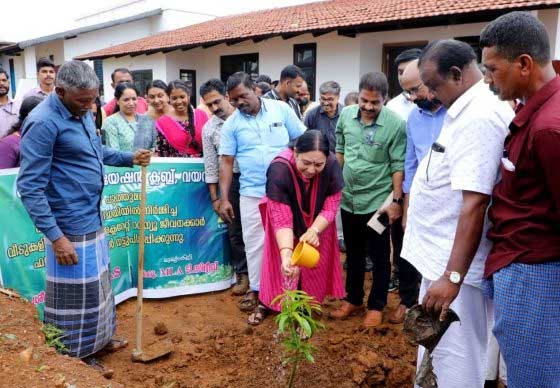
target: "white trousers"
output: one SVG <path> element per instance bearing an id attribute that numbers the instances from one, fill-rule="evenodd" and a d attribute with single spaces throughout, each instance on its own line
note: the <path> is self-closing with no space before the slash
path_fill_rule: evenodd
<path id="1" fill-rule="evenodd" d="M 432 354 L 434 371 L 436 375 L 439 388 L 483 388 L 485 382 L 487 358 L 487 349 L 488 339 L 487 320 L 489 313 L 487 300 L 479 288 L 463 284 L 457 297 L 450 307 L 456 312 L 461 321 L 452 323 L 442 338 Z M 420 290 L 419 301 L 421 302 L 429 287 L 432 282 L 423 277 Z M 418 367 L 419 367 L 426 348 L 420 346 L 418 353 Z"/>
<path id="2" fill-rule="evenodd" d="M 244 196 L 240 196 L 240 209 L 242 232 L 247 262 L 249 282 L 251 290 L 258 291 L 260 286 L 260 280 L 264 242 L 264 229 L 258 205 L 259 205 L 261 198 Z"/>

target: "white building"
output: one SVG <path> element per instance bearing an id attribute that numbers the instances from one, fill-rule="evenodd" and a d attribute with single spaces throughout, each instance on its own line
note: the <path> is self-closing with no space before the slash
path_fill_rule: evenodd
<path id="1" fill-rule="evenodd" d="M 17 98 L 36 85 L 36 63 L 39 58 L 48 57 L 58 66 L 76 57 L 89 52 L 116 45 L 136 39 L 147 37 L 162 32 L 212 19 L 214 16 L 189 11 L 184 9 L 184 3 L 177 0 L 129 0 L 127 2 L 80 17 L 75 22 L 76 28 L 51 35 L 28 40 L 5 46 L 0 48 L 0 66 L 10 72 L 12 85 L 11 90 L 16 93 Z M 101 61 L 91 61 L 101 79 L 105 77 L 102 66 Z"/>
<path id="2" fill-rule="evenodd" d="M 397 94 L 399 89 L 393 60 L 402 50 L 413 47 L 422 47 L 430 41 L 438 39 L 454 38 L 466 41 L 478 50 L 478 37 L 483 27 L 498 16 L 513 10 L 528 10 L 544 22 L 550 34 L 553 58 L 560 58 L 560 0 L 472 0 L 465 2 L 434 0 L 413 3 L 407 0 L 332 0 L 327 1 L 223 17 L 81 55 L 78 59 L 103 60 L 103 83 L 106 95 L 112 95 L 110 72 L 117 67 L 126 67 L 142 75 L 144 81 L 155 79 L 169 81 L 179 78 L 190 80 L 196 93 L 198 85 L 210 78 L 220 78 L 225 81 L 233 72 L 242 70 L 255 74 L 266 74 L 277 80 L 284 65 L 293 63 L 302 67 L 313 92 L 317 92 L 319 86 L 323 81 L 336 80 L 342 85 L 342 95 L 357 89 L 359 77 L 368 71 L 384 71 L 389 79 L 391 95 Z"/>

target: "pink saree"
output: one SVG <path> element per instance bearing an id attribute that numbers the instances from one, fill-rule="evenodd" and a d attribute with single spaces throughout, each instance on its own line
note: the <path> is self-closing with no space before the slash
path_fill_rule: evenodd
<path id="1" fill-rule="evenodd" d="M 336 228 L 334 220 L 340 199 L 340 190 L 342 189 L 340 168 L 335 160 L 320 174 L 326 174 L 331 176 L 316 177 L 307 183 L 308 190 L 304 193 L 300 188 L 302 178 L 297 172 L 293 159 L 293 151 L 288 150 L 281 153 L 272 163 L 267 177 L 281 183 L 273 188 L 267 184 L 267 196 L 264 197 L 259 206 L 265 232 L 265 239 L 259 296 L 260 301 L 272 310 L 279 311 L 280 307 L 278 303 L 273 305 L 271 301 L 285 290 L 301 289 L 311 295 L 320 303 L 329 295 L 336 298 L 343 298 L 345 295 Z M 282 274 L 280 253 L 276 242 L 275 231 L 281 227 L 291 227 L 297 225 L 296 218 L 302 218 L 306 229 L 310 226 L 319 213 L 330 221 L 329 226 L 321 233 L 319 247 L 320 259 L 316 268 L 311 269 L 301 268 L 298 278 L 287 278 Z M 292 212 L 288 204 L 277 200 L 283 195 L 277 196 L 272 194 L 272 190 L 287 188 L 284 183 L 291 186 L 286 197 L 292 197 L 292 189 L 295 193 L 291 206 L 297 202 L 300 212 Z M 275 179 L 274 172 L 277 168 L 273 167 L 275 163 L 280 163 L 287 167 L 283 169 L 284 173 L 290 175 L 285 179 Z M 287 214 L 287 218 L 292 225 L 277 224 L 278 215 L 273 213 L 280 210 Z M 295 246 L 301 234 L 301 228 L 294 228 Z M 304 202 L 308 204 L 308 212 L 302 206 Z M 275 199 L 268 198 L 270 193 Z M 323 193 L 319 195 L 321 189 Z"/>

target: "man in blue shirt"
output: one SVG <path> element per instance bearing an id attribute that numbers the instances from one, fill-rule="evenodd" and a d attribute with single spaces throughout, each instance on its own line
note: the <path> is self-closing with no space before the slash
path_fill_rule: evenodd
<path id="1" fill-rule="evenodd" d="M 112 350 L 126 345 L 126 341 L 112 339 L 115 329 L 115 306 L 110 283 L 109 270 L 108 244 L 103 230 L 100 206 L 103 187 L 103 165 L 130 166 L 134 164 L 149 165 L 150 152 L 142 149 L 134 154 L 120 152 L 102 147 L 90 109 L 98 94 L 99 80 L 91 67 L 81 61 L 71 61 L 61 67 L 57 76 L 55 92 L 50 94 L 26 119 L 23 126 L 20 151 L 21 155 L 21 166 L 17 182 L 22 201 L 35 225 L 46 237 L 47 276 L 45 310 L 45 322 L 58 326 L 64 333 L 62 340 L 69 355 L 81 358 L 93 365 L 100 366 L 91 355 L 103 349 Z"/>
<path id="2" fill-rule="evenodd" d="M 258 206 L 260 201 L 265 194 L 266 173 L 270 163 L 278 153 L 285 149 L 290 141 L 300 136 L 306 128 L 296 115 L 290 106 L 283 102 L 259 97 L 255 94 L 253 82 L 247 73 L 237 72 L 229 78 L 226 86 L 230 102 L 237 110 L 223 123 L 220 145 L 221 160 L 219 170 L 219 183 L 221 198 L 220 215 L 224 221 L 231 223 L 234 217 L 232 205 L 229 200 L 229 191 L 232 180 L 234 158 L 238 162 L 240 173 L 240 211 L 243 237 L 247 260 L 250 289 L 240 304 L 240 309 L 244 311 L 255 311 L 249 318 L 249 324 L 259 324 L 267 313 L 258 303 L 258 296 L 264 239 L 264 231 Z"/>
<path id="3" fill-rule="evenodd" d="M 437 99 L 432 98 L 427 88 L 420 79 L 418 67 L 418 60 L 414 60 L 407 65 L 401 77 L 401 84 L 403 88 L 403 95 L 409 100 L 416 104 L 416 108 L 412 110 L 408 117 L 406 130 L 407 140 L 405 162 L 405 175 L 402 187 L 405 196 L 403 211 L 402 223 L 397 222 L 392 225 L 392 240 L 398 269 L 397 276 L 399 280 L 399 292 L 401 299 L 401 304 L 387 317 L 390 323 L 399 323 L 403 322 L 407 309 L 413 306 L 417 301 L 419 291 L 418 287 L 420 276 L 417 270 L 407 261 L 400 257 L 404 231 L 406 224 L 409 194 L 413 179 L 419 164 L 429 151 L 431 146 L 437 139 L 440 133 L 446 113 L 446 110 Z"/>

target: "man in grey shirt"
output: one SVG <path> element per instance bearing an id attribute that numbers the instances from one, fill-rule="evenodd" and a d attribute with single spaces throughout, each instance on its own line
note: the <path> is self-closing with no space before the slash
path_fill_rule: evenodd
<path id="1" fill-rule="evenodd" d="M 304 121 L 305 126 L 309 129 L 318 129 L 328 137 L 330 145 L 331 152 L 335 152 L 336 139 L 335 132 L 340 112 L 343 107 L 339 102 L 340 94 L 340 85 L 334 81 L 327 81 L 322 84 L 319 89 L 320 99 L 320 105 L 309 110 L 306 115 Z"/>
<path id="2" fill-rule="evenodd" d="M 203 128 L 202 132 L 203 154 L 206 182 L 209 188 L 212 205 L 216 213 L 219 214 L 220 201 L 218 193 L 219 171 L 219 154 L 220 136 L 223 123 L 235 110 L 226 97 L 225 85 L 219 79 L 210 79 L 200 87 L 200 95 L 208 108 L 213 115 Z M 235 217 L 228 227 L 232 256 L 232 262 L 238 281 L 231 291 L 235 295 L 244 295 L 248 289 L 249 283 L 245 249 L 242 235 L 241 220 L 239 206 L 239 166 L 234 162 L 232 182 L 229 193 L 229 198 L 234 211 Z"/>

